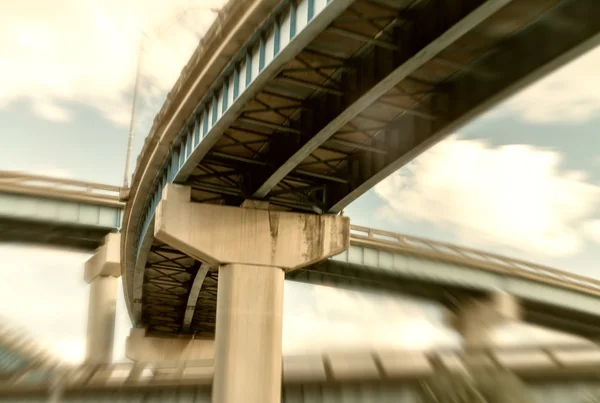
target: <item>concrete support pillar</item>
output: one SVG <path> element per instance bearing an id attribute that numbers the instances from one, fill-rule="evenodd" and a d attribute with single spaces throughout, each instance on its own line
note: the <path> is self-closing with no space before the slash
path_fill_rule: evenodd
<path id="1" fill-rule="evenodd" d="M 501 324 L 511 321 L 519 321 L 521 318 L 521 310 L 517 299 L 513 296 L 501 291 L 493 292 L 486 300 L 477 300 L 469 301 L 459 308 L 456 319 L 455 325 L 463 337 L 463 343 L 466 348 L 479 348 L 492 347 L 494 344 L 494 332 Z"/>
<path id="2" fill-rule="evenodd" d="M 88 309 L 87 341 L 86 346 L 86 363 L 93 364 L 104 364 L 112 362 L 116 311 L 116 303 L 118 288 L 118 278 L 120 274 L 120 234 L 109 234 L 105 240 L 104 245 L 97 249 L 92 257 L 86 262 L 84 279 L 90 286 L 90 293 Z"/>
<path id="3" fill-rule="evenodd" d="M 217 301 L 216 348 L 213 402 L 239 402 L 243 401 L 262 402 L 279 402 L 281 391 L 282 353 L 282 325 L 284 272 L 281 268 L 234 264 L 220 267 Z M 252 397 L 252 401 L 245 398 L 250 391 Z"/>
<path id="4" fill-rule="evenodd" d="M 86 358 L 87 363 L 99 364 L 110 363 L 112 359 L 115 326 L 116 306 L 116 301 L 118 289 L 118 282 L 117 278 L 109 276 L 97 276 L 90 284 L 90 291 L 88 311 Z"/>
<path id="5" fill-rule="evenodd" d="M 349 245 L 349 219 L 345 217 L 293 213 L 270 210 L 268 203 L 252 201 L 247 202 L 240 208 L 190 202 L 190 187 L 167 185 L 156 210 L 154 234 L 155 238 L 214 267 L 219 267 L 215 345 L 215 368 L 213 386 L 213 403 L 279 403 L 281 398 L 282 352 L 281 338 L 282 334 L 283 285 L 285 272 L 314 264 L 347 249 Z"/>

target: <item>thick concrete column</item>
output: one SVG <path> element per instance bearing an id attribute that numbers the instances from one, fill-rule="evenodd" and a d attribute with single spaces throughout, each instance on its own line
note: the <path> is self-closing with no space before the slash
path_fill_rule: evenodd
<path id="1" fill-rule="evenodd" d="M 103 364 L 112 362 L 116 309 L 116 303 L 118 288 L 118 278 L 120 274 L 120 234 L 110 234 L 106 237 L 104 245 L 97 249 L 92 257 L 86 262 L 84 279 L 90 286 L 90 293 L 88 309 L 88 315 L 86 357 L 86 363 L 95 364 Z"/>
<path id="2" fill-rule="evenodd" d="M 498 327 L 504 323 L 511 321 L 519 321 L 521 318 L 521 311 L 519 303 L 515 297 L 500 291 L 496 291 L 484 300 L 477 300 L 469 301 L 459 308 L 455 322 L 457 329 L 463 337 L 463 343 L 466 348 L 479 348 L 492 347 L 494 344 L 494 334 Z"/>
<path id="3" fill-rule="evenodd" d="M 215 350 L 215 368 L 213 386 L 213 403 L 279 403 L 281 398 L 283 285 L 285 272 L 310 265 L 342 252 L 349 247 L 349 219 L 341 216 L 322 216 L 269 210 L 268 202 L 246 202 L 242 208 L 194 203 L 190 201 L 190 188 L 174 185 L 168 185 L 156 210 L 154 234 L 157 239 L 219 269 Z"/>
<path id="4" fill-rule="evenodd" d="M 215 355 L 216 355 L 213 398 L 213 402 L 233 402 L 237 401 L 260 402 L 279 402 L 281 391 L 283 298 L 284 272 L 281 268 L 236 264 L 222 265 L 219 272 L 216 331 L 217 338 Z M 250 392 L 252 400 L 243 400 L 244 391 Z"/>

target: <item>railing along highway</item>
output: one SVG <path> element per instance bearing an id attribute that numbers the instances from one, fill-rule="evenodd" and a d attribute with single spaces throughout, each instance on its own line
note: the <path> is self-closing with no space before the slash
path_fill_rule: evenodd
<path id="1" fill-rule="evenodd" d="M 124 203 L 120 202 L 119 198 L 121 187 L 75 180 L 49 177 L 11 171 L 0 171 L 0 192 L 43 197 L 67 200 L 87 202 L 98 205 L 102 205 L 116 207 L 123 207 Z"/>
<path id="2" fill-rule="evenodd" d="M 466 371 L 485 368 L 508 370 L 528 380 L 560 379 L 577 378 L 596 375 L 600 364 L 600 347 L 588 344 L 573 344 L 564 346 L 496 348 L 465 351 L 450 350 L 426 351 L 393 350 L 341 352 L 299 356 L 284 356 L 283 363 L 284 384 L 307 383 L 323 383 L 369 381 L 384 381 L 407 382 L 426 378 L 441 370 L 450 371 Z M 156 387 L 188 385 L 192 386 L 211 385 L 213 375 L 213 360 L 143 363 L 118 363 L 106 365 L 83 365 L 75 367 L 57 367 L 52 378 L 33 381 L 27 375 L 27 371 L 16 373 L 0 382 L 0 391 L 51 389 L 58 383 L 63 390 L 93 387 L 103 388 L 126 387 Z M 31 373 L 36 368 L 28 368 Z"/>
<path id="3" fill-rule="evenodd" d="M 507 275 L 529 279 L 539 282 L 552 284 L 590 294 L 600 297 L 600 281 L 529 262 L 478 250 L 423 238 L 364 227 L 351 225 L 350 244 L 418 255 L 433 259 L 447 261 Z"/>

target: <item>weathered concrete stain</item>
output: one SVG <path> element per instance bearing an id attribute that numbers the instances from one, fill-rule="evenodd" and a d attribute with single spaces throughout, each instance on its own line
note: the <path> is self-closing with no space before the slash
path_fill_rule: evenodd
<path id="1" fill-rule="evenodd" d="M 319 216 L 313 215 L 302 215 L 303 227 L 303 235 L 304 245 L 302 245 L 304 252 L 302 256 L 306 262 L 311 261 L 318 256 L 323 255 L 323 242 L 311 242 L 317 234 L 318 239 L 323 239 L 325 233 L 324 228 L 323 221 Z"/>
<path id="2" fill-rule="evenodd" d="M 271 238 L 271 261 L 274 261 L 275 259 L 278 244 L 277 240 L 279 233 L 279 228 L 280 216 L 278 212 L 269 211 L 269 223 Z"/>

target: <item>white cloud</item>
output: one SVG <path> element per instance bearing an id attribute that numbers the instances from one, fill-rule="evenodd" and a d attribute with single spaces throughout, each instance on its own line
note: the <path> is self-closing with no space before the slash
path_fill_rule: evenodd
<path id="1" fill-rule="evenodd" d="M 455 232 L 461 244 L 481 247 L 504 245 L 510 245 L 523 251 L 544 256 L 572 255 L 581 248 L 583 240 L 580 228 L 594 211 L 600 198 L 600 188 L 586 182 L 586 177 L 582 172 L 560 171 L 561 155 L 556 152 L 523 145 L 512 145 L 493 148 L 482 141 L 462 140 L 452 136 L 376 186 L 375 191 L 388 203 L 379 213 L 390 219 L 411 219 L 424 220 Z"/>
<path id="2" fill-rule="evenodd" d="M 148 33 L 142 65 L 144 76 L 149 80 L 155 94 L 164 94 L 170 89 L 198 42 L 200 35 L 207 29 L 215 15 L 205 8 L 219 5 L 223 0 L 177 0 L 166 2 L 158 0 L 133 0 L 125 2 L 114 0 L 63 0 L 51 3 L 41 0 L 26 0 L 4 4 L 0 20 L 0 108 L 12 101 L 23 98 L 30 101 L 35 112 L 42 118 L 61 121 L 69 119 L 68 103 L 80 102 L 98 109 L 114 122 L 123 125 L 128 125 L 131 100 L 124 95 L 132 90 L 141 31 Z M 144 98 L 152 95 L 145 91 Z"/>
<path id="3" fill-rule="evenodd" d="M 83 265 L 88 255 L 56 250 L 35 248 L 22 246 L 18 247 L 3 245 L 0 249 L 5 264 L 0 272 L 0 294 L 2 298 L 2 314 L 13 324 L 24 329 L 45 345 L 50 346 L 52 352 L 58 356 L 62 356 L 62 343 L 67 339 L 80 337 L 85 331 L 85 309 L 87 305 L 87 288 L 83 280 Z"/>
<path id="4" fill-rule="evenodd" d="M 291 310 L 287 310 L 284 319 L 284 349 L 287 354 L 295 354 L 325 351 L 344 351 L 393 348 L 426 349 L 442 345 L 452 345 L 456 340 L 452 338 L 453 331 L 444 326 L 442 322 L 427 315 L 427 306 L 426 302 L 384 294 L 380 295 L 329 287 L 313 286 L 312 293 L 306 292 L 302 304 L 298 304 Z"/>
<path id="5" fill-rule="evenodd" d="M 70 119 L 70 115 L 68 110 L 62 108 L 48 100 L 37 99 L 32 105 L 34 110 L 38 115 L 44 119 L 52 121 L 61 122 L 65 122 Z"/>
<path id="6" fill-rule="evenodd" d="M 589 220 L 591 221 L 586 222 L 583 227 L 583 231 L 591 240 L 600 244 L 600 220 Z"/>
<path id="7" fill-rule="evenodd" d="M 59 341 L 53 346 L 53 352 L 64 361 L 70 364 L 74 364 L 82 362 L 85 357 L 85 350 L 86 346 L 84 338 L 79 338 L 69 337 L 71 338 L 66 338 Z"/>
<path id="8" fill-rule="evenodd" d="M 600 64 L 600 46 L 559 69 L 511 98 L 487 116 L 496 117 L 508 115 L 517 115 L 526 121 L 537 123 L 582 123 L 599 116 L 600 112 L 600 74 L 598 68 Z"/>
<path id="9" fill-rule="evenodd" d="M 89 258 L 89 254 L 61 250 L 22 246 L 0 245 L 0 254 L 3 259 L 3 267 L 0 271 L 0 297 L 2 304 L 1 314 L 8 324 L 24 330 L 56 356 L 72 363 L 81 362 L 85 355 L 85 344 L 89 287 L 83 280 L 83 270 L 85 261 Z M 125 308 L 121 289 L 119 289 L 119 297 L 117 305 L 117 315 L 114 357 L 121 362 L 124 358 L 125 338 L 131 326 Z"/>

